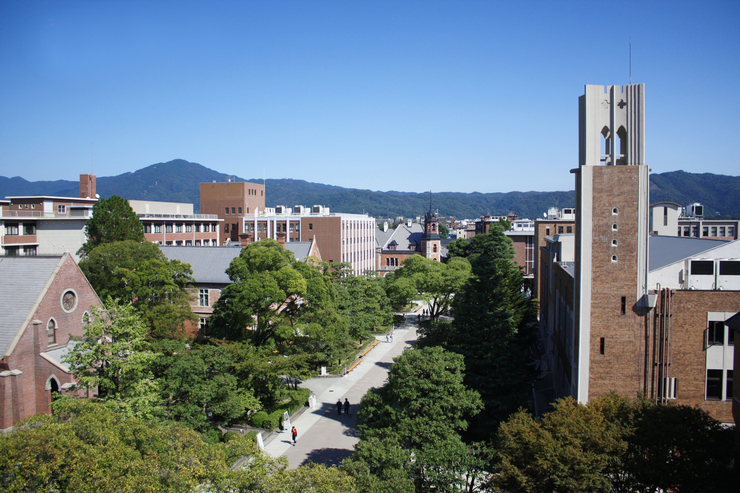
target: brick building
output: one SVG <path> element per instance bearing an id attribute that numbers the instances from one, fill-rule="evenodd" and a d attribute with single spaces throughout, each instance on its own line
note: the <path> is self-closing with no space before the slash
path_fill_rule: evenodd
<path id="1" fill-rule="evenodd" d="M 221 244 L 239 241 L 239 235 L 244 232 L 243 227 L 245 217 L 252 216 L 257 212 L 265 210 L 265 189 L 264 185 L 247 182 L 228 182 L 224 183 L 200 183 L 200 214 L 214 215 L 222 220 L 222 226 Z"/>
<path id="2" fill-rule="evenodd" d="M 69 253 L 61 256 L 9 257 L 0 257 L 0 296 L 4 307 L 0 315 L 0 430 L 7 430 L 26 418 L 38 413 L 49 413 L 52 394 L 70 388 L 74 381 L 67 365 L 61 362 L 69 347 L 70 337 L 82 337 L 90 306 L 101 305 L 100 300 Z"/>
<path id="3" fill-rule="evenodd" d="M 192 337 L 208 337 L 207 321 L 213 312 L 213 306 L 219 298 L 222 290 L 232 282 L 225 271 L 234 259 L 240 254 L 241 248 L 237 246 L 231 247 L 159 246 L 163 253 L 170 260 L 178 260 L 188 264 L 192 267 L 194 281 L 191 293 L 190 307 L 199 320 L 197 325 L 186 324 L 185 330 Z M 321 260 L 321 254 L 315 241 L 307 242 L 291 242 L 283 246 L 293 253 L 297 261 L 305 262 L 314 259 Z"/>
<path id="4" fill-rule="evenodd" d="M 128 200 L 130 205 L 139 218 L 144 228 L 145 240 L 163 245 L 202 246 L 216 246 L 220 245 L 222 219 L 214 214 L 193 214 L 193 204 L 132 200 Z"/>
<path id="5" fill-rule="evenodd" d="M 315 205 L 313 207 L 297 206 L 290 208 L 279 206 L 254 213 L 243 219 L 242 232 L 239 236 L 242 245 L 268 238 L 277 240 L 287 246 L 293 242 L 304 242 L 315 240 L 325 262 L 339 262 L 350 263 L 354 275 L 361 275 L 366 271 L 375 269 L 375 219 L 365 214 L 333 213 L 327 207 Z"/>
<path id="6" fill-rule="evenodd" d="M 573 171 L 576 176 L 576 222 L 573 234 L 545 235 L 538 265 L 541 343 L 549 358 L 546 366 L 551 372 L 556 397 L 570 395 L 582 403 L 612 391 L 631 398 L 641 393 L 659 402 L 671 401 L 703 408 L 720 421 L 732 422 L 731 408 L 733 380 L 734 338 L 723 322 L 740 310 L 740 242 L 688 237 L 649 235 L 649 175 L 644 159 L 644 84 L 624 86 L 586 86 L 586 94 L 579 99 L 579 168 Z M 538 231 L 548 227 L 546 221 L 538 224 Z"/>

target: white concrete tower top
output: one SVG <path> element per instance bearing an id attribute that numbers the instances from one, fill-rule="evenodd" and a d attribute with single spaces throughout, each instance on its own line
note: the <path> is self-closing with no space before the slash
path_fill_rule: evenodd
<path id="1" fill-rule="evenodd" d="M 615 86 L 585 85 L 585 94 L 579 97 L 579 166 L 618 165 L 645 165 L 644 147 L 645 135 L 644 96 L 645 84 L 631 84 L 633 85 Z"/>

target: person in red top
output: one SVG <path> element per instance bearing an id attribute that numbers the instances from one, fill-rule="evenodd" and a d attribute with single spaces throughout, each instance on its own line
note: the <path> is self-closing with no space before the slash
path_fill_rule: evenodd
<path id="1" fill-rule="evenodd" d="M 297 430 L 293 425 L 291 432 L 293 441 L 293 445 L 297 444 L 296 443 L 297 435 L 298 434 Z"/>

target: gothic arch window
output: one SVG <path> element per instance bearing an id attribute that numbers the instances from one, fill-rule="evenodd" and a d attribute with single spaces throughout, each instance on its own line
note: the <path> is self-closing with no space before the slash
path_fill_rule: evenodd
<path id="1" fill-rule="evenodd" d="M 47 324 L 47 332 L 48 344 L 56 344 L 56 338 L 57 324 L 54 318 L 50 318 Z"/>
<path id="2" fill-rule="evenodd" d="M 600 159 L 607 165 L 612 164 L 610 158 L 612 151 L 612 137 L 611 132 L 607 126 L 604 126 L 601 131 L 602 138 L 601 139 L 601 155 Z"/>
<path id="3" fill-rule="evenodd" d="M 627 154 L 627 134 L 626 130 L 624 126 L 620 126 L 616 133 L 618 141 L 616 148 L 618 149 L 618 153 L 616 157 L 617 163 L 621 165 L 627 164 L 626 156 Z"/>
<path id="4" fill-rule="evenodd" d="M 435 243 L 433 246 L 433 252 L 436 253 L 437 251 L 437 246 Z"/>
<path id="5" fill-rule="evenodd" d="M 436 226 L 433 222 L 431 225 L 432 232 L 435 232 L 436 230 Z"/>

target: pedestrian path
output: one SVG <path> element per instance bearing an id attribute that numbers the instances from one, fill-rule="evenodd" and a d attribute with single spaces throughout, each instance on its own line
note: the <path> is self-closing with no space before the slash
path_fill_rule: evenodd
<path id="1" fill-rule="evenodd" d="M 415 342 L 417 323 L 409 321 L 395 329 L 393 342 L 386 342 L 385 335 L 376 337 L 379 342 L 350 373 L 343 377 L 310 379 L 301 385 L 313 391 L 316 397 L 316 407 L 305 412 L 299 416 L 290 424 L 298 429 L 297 443 L 293 446 L 289 427 L 282 432 L 272 434 L 265 444 L 265 451 L 273 457 L 287 456 L 289 467 L 294 468 L 309 462 L 321 463 L 328 466 L 337 465 L 345 458 L 351 456 L 355 445 L 359 440 L 355 426 L 355 420 L 359 402 L 369 388 L 382 386 L 387 379 L 388 370 L 394 357 L 398 356 Z M 351 415 L 338 415 L 336 403 L 339 398 L 343 403 L 346 397 L 351 403 Z"/>

